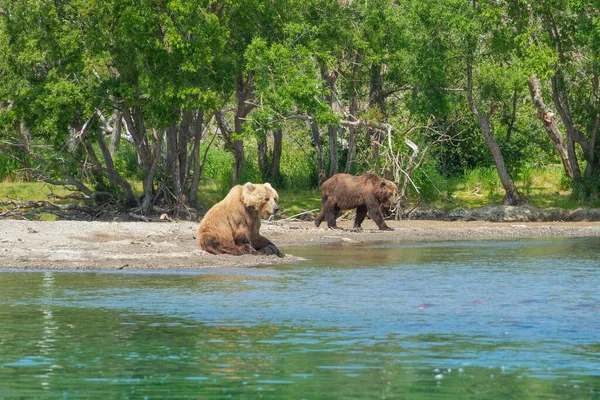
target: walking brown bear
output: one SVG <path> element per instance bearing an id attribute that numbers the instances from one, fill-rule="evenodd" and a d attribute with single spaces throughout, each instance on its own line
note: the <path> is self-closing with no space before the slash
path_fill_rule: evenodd
<path id="1" fill-rule="evenodd" d="M 352 209 L 356 208 L 356 216 L 353 229 L 361 230 L 361 225 L 367 215 L 376 223 L 380 230 L 394 230 L 385 223 L 381 210 L 381 206 L 390 206 L 397 201 L 398 188 L 395 183 L 380 177 L 373 173 L 369 173 L 359 176 L 340 173 L 334 175 L 322 184 L 322 209 L 315 220 L 315 224 L 318 228 L 322 221 L 326 220 L 329 228 L 337 230 L 336 220 L 342 210 Z"/>

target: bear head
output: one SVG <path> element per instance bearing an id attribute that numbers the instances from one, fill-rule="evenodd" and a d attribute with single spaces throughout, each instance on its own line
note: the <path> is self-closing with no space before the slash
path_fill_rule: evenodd
<path id="1" fill-rule="evenodd" d="M 398 190 L 397 185 L 393 182 L 388 180 L 383 179 L 379 183 L 376 188 L 375 196 L 380 202 L 382 206 L 390 207 L 397 203 L 398 199 Z"/>
<path id="2" fill-rule="evenodd" d="M 244 205 L 249 208 L 254 208 L 262 218 L 267 218 L 279 211 L 278 203 L 278 194 L 269 183 L 261 184 L 255 184 L 248 182 L 242 186 L 242 196 Z"/>

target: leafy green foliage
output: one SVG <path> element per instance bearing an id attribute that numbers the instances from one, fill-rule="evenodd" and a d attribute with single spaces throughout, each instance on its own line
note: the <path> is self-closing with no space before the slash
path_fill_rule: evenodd
<path id="1" fill-rule="evenodd" d="M 137 145 L 123 140 L 112 158 L 117 172 L 133 182 L 144 179 L 150 163 L 141 146 L 158 153 L 167 152 L 166 138 L 159 144 L 157 133 L 181 125 L 185 112 L 203 113 L 205 127 L 215 128 L 214 111 L 225 110 L 228 119 L 239 124 L 229 140 L 244 142 L 245 162 L 238 180 L 260 182 L 265 174 L 258 167 L 257 141 L 264 138 L 270 147 L 275 129 L 284 129 L 279 188 L 291 190 L 316 186 L 319 180 L 317 146 L 324 155 L 337 150 L 340 171 L 349 163 L 353 174 L 393 167 L 391 156 L 404 168 L 411 151 L 403 142 L 407 136 L 423 149 L 430 145 L 426 158 L 411 175 L 420 195 L 409 184 L 409 200 L 436 202 L 443 193 L 459 192 L 452 182 L 457 179 L 471 190 L 496 199 L 501 194 L 489 150 L 467 102 L 467 65 L 472 68 L 474 102 L 490 117 L 492 134 L 500 148 L 508 171 L 528 195 L 537 196 L 537 167 L 562 164 L 531 102 L 527 82 L 534 73 L 543 81 L 542 93 L 566 141 L 567 121 L 574 123 L 570 133 L 583 177 L 579 183 L 565 178 L 561 186 L 592 200 L 600 193 L 600 169 L 597 134 L 600 105 L 598 83 L 600 56 L 600 9 L 596 2 L 585 0 L 551 1 L 479 1 L 391 0 L 347 1 L 251 0 L 212 2 L 205 0 L 69 1 L 0 0 L 0 179 L 17 179 L 20 166 L 9 155 L 25 158 L 51 178 L 75 177 L 102 191 L 118 192 L 107 173 L 109 163 L 96 141 L 104 128 L 98 115 L 108 118 L 116 112 L 132 114 L 132 127 L 140 131 Z M 234 161 L 228 141 L 219 139 L 207 154 L 200 187 L 228 190 Z M 19 145 L 19 126 L 26 127 L 38 158 L 28 157 L 26 148 Z M 167 156 L 157 158 L 158 181 L 170 181 Z M 249 92 L 242 105 L 251 111 L 236 121 L 238 92 L 242 87 Z M 391 149 L 380 129 L 366 128 L 367 123 L 392 125 Z M 356 155 L 352 155 L 348 120 L 365 122 L 356 127 Z M 328 142 L 327 126 L 340 126 L 345 123 L 333 145 Z M 193 134 L 174 146 L 192 155 Z M 308 120 L 316 121 L 322 137 L 314 144 Z M 95 153 L 102 168 L 92 167 Z M 203 137 L 199 155 L 209 143 Z M 561 113 L 556 103 L 566 104 Z M 398 172 L 401 185 L 406 177 Z"/>

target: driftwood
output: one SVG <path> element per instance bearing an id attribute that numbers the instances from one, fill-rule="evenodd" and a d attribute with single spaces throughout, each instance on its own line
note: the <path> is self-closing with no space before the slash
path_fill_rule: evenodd
<path id="1" fill-rule="evenodd" d="M 171 222 L 171 219 L 167 217 L 165 218 L 154 218 L 149 217 L 131 212 L 129 212 L 128 215 L 131 218 L 145 222 Z"/>
<path id="2" fill-rule="evenodd" d="M 296 217 L 310 213 L 312 213 L 319 210 L 320 209 L 311 209 L 313 210 L 308 210 L 291 216 L 280 220 L 278 221 L 280 222 L 296 220 L 298 219 Z"/>
<path id="3" fill-rule="evenodd" d="M 86 217 L 82 219 L 94 219 L 104 211 L 104 207 L 95 207 L 83 206 L 75 204 L 67 204 L 63 205 L 54 203 L 46 200 L 40 201 L 30 201 L 20 202 L 12 200 L 0 202 L 0 208 L 6 209 L 0 213 L 0 218 L 24 218 L 32 212 L 41 212 L 53 214 L 63 219 L 81 219 L 82 215 Z"/>

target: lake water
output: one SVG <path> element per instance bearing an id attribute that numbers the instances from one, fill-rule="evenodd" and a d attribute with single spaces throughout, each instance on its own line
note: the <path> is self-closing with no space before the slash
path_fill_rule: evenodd
<path id="1" fill-rule="evenodd" d="M 311 260 L 284 267 L 163 272 L 0 272 L 0 398 L 167 398 L 374 399 L 506 399 L 511 398 L 600 399 L 600 237 L 509 241 L 466 241 L 286 248 L 285 251 Z"/>

